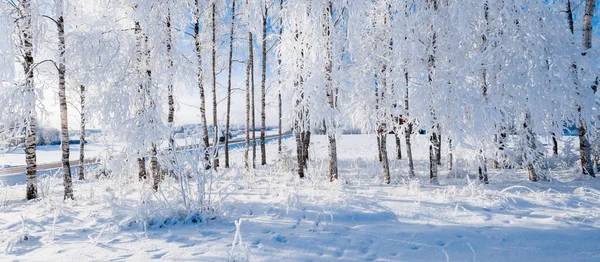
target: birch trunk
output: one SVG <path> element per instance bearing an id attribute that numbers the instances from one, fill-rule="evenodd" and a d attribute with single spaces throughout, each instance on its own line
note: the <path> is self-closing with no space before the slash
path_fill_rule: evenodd
<path id="1" fill-rule="evenodd" d="M 147 34 L 144 34 L 145 52 L 145 65 L 146 71 L 145 86 L 144 84 L 146 98 L 145 109 L 146 111 L 151 110 L 155 111 L 155 104 L 153 99 L 151 95 L 152 81 L 152 71 L 150 66 L 151 60 L 151 53 L 149 45 L 149 38 Z M 153 181 L 153 188 L 156 192 L 158 189 L 160 178 L 158 162 L 157 155 L 157 147 L 156 143 L 152 142 L 150 148 L 150 160 L 151 174 Z M 150 118 L 148 123 L 150 128 L 154 130 L 154 125 L 156 125 L 154 118 Z"/>
<path id="2" fill-rule="evenodd" d="M 36 199 L 38 195 L 37 184 L 36 141 L 36 129 L 37 123 L 35 106 L 36 100 L 33 69 L 34 69 L 33 44 L 32 15 L 31 4 L 30 0 L 22 0 L 19 9 L 22 18 L 17 22 L 20 29 L 21 47 L 23 54 L 23 60 L 22 64 L 25 75 L 25 84 L 24 89 L 27 100 L 27 104 L 28 110 L 26 118 L 26 128 L 25 132 L 26 138 L 25 148 L 26 168 L 26 200 Z"/>
<path id="3" fill-rule="evenodd" d="M 136 112 L 137 116 L 141 115 L 145 111 L 144 88 L 144 83 L 141 79 L 143 78 L 142 67 L 143 60 L 142 59 L 143 55 L 142 46 L 142 33 L 141 26 L 139 21 L 135 21 L 135 26 L 134 31 L 135 37 L 136 59 L 136 71 L 138 78 L 139 76 L 138 93 L 139 99 Z M 146 180 L 147 176 L 145 161 L 143 156 L 144 152 L 138 152 L 138 160 L 137 158 L 138 166 L 138 176 L 140 181 Z M 137 126 L 139 129 L 141 124 L 138 120 Z"/>
<path id="4" fill-rule="evenodd" d="M 406 86 L 405 100 L 404 100 L 406 128 L 404 132 L 405 134 L 405 138 L 407 154 L 409 171 L 409 177 L 415 177 L 414 168 L 413 158 L 412 153 L 411 136 L 413 129 L 413 125 L 409 117 L 409 73 L 405 70 L 405 74 L 404 74 Z"/>
<path id="5" fill-rule="evenodd" d="M 171 13 L 169 7 L 166 21 L 167 33 L 167 43 L 166 43 L 168 62 L 168 97 L 167 101 L 168 105 L 168 115 L 167 119 L 169 128 L 169 144 L 168 155 L 172 165 L 168 169 L 168 174 L 172 173 L 176 165 L 175 160 L 175 155 L 176 151 L 175 142 L 173 131 L 174 125 L 174 115 L 175 111 L 174 104 L 174 91 L 173 80 L 174 76 L 173 69 L 174 64 L 173 60 L 172 49 L 172 36 Z M 161 175 L 160 180 L 164 179 Z"/>
<path id="6" fill-rule="evenodd" d="M 209 142 L 208 129 L 206 113 L 206 101 L 204 84 L 202 62 L 201 46 L 200 23 L 200 5 L 199 0 L 195 0 L 195 10 L 196 20 L 194 26 L 194 36 L 195 48 L 197 63 L 197 74 L 198 84 L 200 96 L 200 108 L 202 128 L 202 139 L 204 150 L 205 156 L 205 160 L 207 163 L 206 169 L 210 169 L 209 154 L 208 150 L 210 145 Z"/>
<path id="7" fill-rule="evenodd" d="M 401 141 L 400 134 L 400 128 L 395 128 L 394 133 L 396 149 L 396 159 L 401 160 L 402 158 Z M 397 121 L 400 122 L 400 121 L 401 120 Z"/>
<path id="8" fill-rule="evenodd" d="M 390 184 L 390 179 L 389 164 L 387 154 L 387 137 L 386 124 L 382 123 L 380 127 L 379 133 L 380 141 L 380 147 L 379 151 L 381 152 L 382 156 L 382 165 L 383 169 L 384 181 L 382 181 L 386 184 Z"/>
<path id="9" fill-rule="evenodd" d="M 487 161 L 484 150 L 484 145 L 481 145 L 480 153 L 479 158 L 479 165 L 478 169 L 479 179 L 482 183 L 488 184 Z M 484 62 L 482 62 L 481 66 L 484 67 L 480 75 L 480 87 L 482 91 L 482 95 L 487 105 L 489 105 L 489 100 L 487 90 L 488 90 L 487 77 L 487 73 Z M 489 32 L 489 12 L 488 1 L 484 5 L 484 18 L 486 22 L 486 33 L 482 35 L 482 54 L 486 51 L 488 43 L 487 39 L 487 35 Z M 485 137 L 482 137 L 482 141 L 486 139 Z"/>
<path id="10" fill-rule="evenodd" d="M 230 41 L 229 45 L 230 51 L 229 50 L 228 72 L 228 76 L 227 99 L 226 123 L 225 140 L 225 144 L 224 148 L 225 152 L 225 168 L 229 168 L 229 141 L 230 123 L 231 101 L 231 84 L 232 86 L 231 79 L 232 75 L 233 55 L 233 44 L 235 21 L 235 6 L 236 2 L 233 0 L 232 3 L 232 11 L 231 20 L 232 18 L 230 33 Z"/>
<path id="11" fill-rule="evenodd" d="M 448 170 L 452 170 L 453 168 L 453 150 L 452 139 L 449 139 L 448 142 L 448 158 L 447 160 Z"/>
<path id="12" fill-rule="evenodd" d="M 386 119 L 390 116 L 386 108 L 387 104 L 383 101 L 386 101 L 387 83 L 388 69 L 389 69 L 388 65 L 384 61 L 381 71 L 382 80 L 382 84 L 380 90 L 381 94 L 379 102 L 383 103 L 377 107 L 382 111 L 379 114 L 381 118 L 380 120 L 381 122 L 379 129 L 379 136 L 381 161 L 383 169 L 383 174 L 384 178 L 383 181 L 386 185 L 391 183 L 389 165 L 387 150 L 387 138 L 388 132 L 387 128 Z M 387 14 L 384 20 L 384 26 L 391 21 L 391 11 L 387 13 Z M 389 46 L 389 50 L 391 54 L 392 42 L 390 37 Z M 386 37 L 386 43 L 387 41 L 387 35 Z M 389 9 L 391 10 L 391 6 Z"/>
<path id="13" fill-rule="evenodd" d="M 213 3 L 212 6 L 211 16 L 212 20 L 212 61 L 212 83 L 213 117 L 213 126 L 216 127 L 218 126 L 217 111 L 217 106 L 216 83 L 216 44 L 217 46 L 216 39 L 216 3 Z M 213 167 L 216 171 L 219 165 L 218 150 L 216 148 L 214 152 Z M 217 142 L 212 147 L 218 147 L 217 143 L 218 143 L 219 134 L 213 132 L 213 136 Z M 213 130 L 218 130 L 217 128 Z"/>
<path id="14" fill-rule="evenodd" d="M 303 152 L 304 162 L 304 166 L 306 169 L 309 161 L 309 151 L 311 135 L 311 129 L 310 122 L 308 119 L 308 110 L 306 110 L 305 118 L 306 126 L 303 139 Z"/>
<path id="15" fill-rule="evenodd" d="M 583 55 L 585 55 L 585 51 L 586 51 L 591 48 L 592 48 L 592 41 L 593 31 L 592 33 L 593 25 L 592 21 L 593 19 L 594 11 L 596 3 L 596 0 L 586 0 L 585 3 L 585 12 L 583 26 L 583 45 L 584 51 Z"/>
<path id="16" fill-rule="evenodd" d="M 430 164 L 430 183 L 433 184 L 437 185 L 439 184 L 438 179 L 438 175 L 437 154 L 437 150 L 436 146 L 437 134 L 436 132 L 432 132 L 430 136 L 429 156 Z"/>
<path id="17" fill-rule="evenodd" d="M 439 159 L 440 141 L 438 137 L 439 126 L 438 126 L 435 114 L 435 110 L 432 106 L 431 110 L 432 118 L 432 123 L 430 135 L 430 144 L 429 148 L 430 164 L 430 182 L 433 184 L 439 184 L 438 179 L 438 165 L 441 163 Z M 436 34 L 432 24 L 430 24 L 431 44 L 432 53 L 429 55 L 428 62 L 428 81 L 430 85 L 430 88 L 434 88 L 431 86 L 433 83 L 433 71 L 435 68 L 436 35 Z M 437 11 L 437 0 L 430 0 L 429 4 L 429 8 L 433 8 L 434 12 Z"/>
<path id="18" fill-rule="evenodd" d="M 325 37 L 327 37 L 327 58 L 326 71 L 327 75 L 326 80 L 326 93 L 328 105 L 332 110 L 336 110 L 334 94 L 335 90 L 333 86 L 332 75 L 333 66 L 332 37 L 331 33 L 332 29 L 333 9 L 332 2 L 330 0 L 324 14 L 325 28 Z M 333 126 L 329 127 L 326 127 L 329 145 L 328 144 L 329 164 L 329 178 L 331 182 L 338 179 L 337 147 L 336 142 L 336 127 L 334 123 L 335 119 L 331 116 L 329 123 Z"/>
<path id="19" fill-rule="evenodd" d="M 79 153 L 80 151 L 79 160 L 79 180 L 84 180 L 85 178 L 85 138 L 86 130 L 85 123 L 86 125 L 85 108 L 85 86 L 80 84 L 80 107 L 81 105 L 80 112 L 80 148 Z"/>
<path id="20" fill-rule="evenodd" d="M 556 135 L 554 132 L 551 134 L 552 138 L 552 145 L 553 143 L 552 151 L 554 156 L 558 156 L 558 147 Z"/>
<path id="21" fill-rule="evenodd" d="M 578 127 L 580 142 L 580 150 L 582 170 L 584 175 L 590 175 L 591 177 L 595 177 L 595 174 L 593 164 L 593 160 L 591 157 L 591 146 L 587 136 L 587 132 L 585 124 L 583 120 L 583 116 L 580 115 L 579 127 Z M 592 49 L 592 27 L 593 23 L 592 23 L 596 1 L 597 0 L 585 0 L 585 11 L 583 25 L 583 38 L 582 43 L 584 50 L 581 54 L 585 57 L 587 50 Z M 579 108 L 579 109 L 581 113 L 581 108 Z"/>
<path id="22" fill-rule="evenodd" d="M 253 46 L 250 50 L 250 56 L 251 64 L 250 68 L 251 90 L 251 120 L 252 126 L 251 130 L 252 140 L 251 145 L 252 143 L 252 168 L 256 168 L 256 136 L 255 131 L 256 127 L 255 116 L 255 92 L 254 69 L 254 63 Z"/>
<path id="23" fill-rule="evenodd" d="M 535 182 L 539 181 L 539 176 L 536 171 L 536 163 L 538 158 L 537 153 L 537 149 L 536 136 L 531 126 L 532 125 L 531 120 L 531 115 L 527 112 L 525 115 L 525 120 L 523 126 L 525 130 L 525 136 L 526 142 L 529 148 L 525 153 L 524 158 L 527 162 L 527 168 L 530 181 Z"/>
<path id="24" fill-rule="evenodd" d="M 250 111 L 251 107 L 250 103 L 250 75 L 252 64 L 252 47 L 253 37 L 251 32 L 249 30 L 248 35 L 248 52 L 249 56 L 246 69 L 246 120 L 245 145 L 244 155 L 245 163 L 245 169 L 249 169 L 250 165 L 249 164 L 249 159 L 250 137 Z"/>
<path id="25" fill-rule="evenodd" d="M 261 165 L 266 165 L 266 145 L 265 141 L 266 133 L 266 84 L 267 50 L 267 29 L 268 7 L 265 0 L 265 7 L 263 16 L 262 27 L 262 69 L 261 92 L 261 132 L 260 136 L 261 144 Z"/>
<path id="26" fill-rule="evenodd" d="M 63 4 L 62 0 L 56 0 L 58 38 L 59 42 L 58 51 L 59 51 L 58 64 L 58 84 L 61 125 L 61 147 L 62 155 L 61 160 L 62 164 L 64 192 L 64 199 L 74 199 L 72 184 L 72 179 L 69 160 L 70 152 L 68 121 L 68 116 L 66 96 L 66 83 L 65 76 L 66 72 L 65 59 L 65 48 L 66 50 L 65 41 L 64 27 Z"/>
<path id="27" fill-rule="evenodd" d="M 295 127 L 296 133 L 295 132 L 296 143 L 296 147 L 297 159 L 298 167 L 297 171 L 300 178 L 304 178 L 305 174 L 304 173 L 305 167 L 304 146 L 304 132 L 300 130 L 300 126 L 299 122 L 302 120 L 297 120 L 296 123 Z"/>
<path id="28" fill-rule="evenodd" d="M 282 100 L 281 91 L 282 87 L 281 74 L 281 66 L 282 62 L 281 57 L 279 57 L 278 60 L 278 83 L 279 87 L 278 94 L 278 153 L 281 154 L 282 150 Z M 283 21 L 281 17 L 280 18 L 280 24 L 279 37 L 281 37 L 283 33 Z M 283 10 L 283 0 L 280 0 L 280 10 Z"/>

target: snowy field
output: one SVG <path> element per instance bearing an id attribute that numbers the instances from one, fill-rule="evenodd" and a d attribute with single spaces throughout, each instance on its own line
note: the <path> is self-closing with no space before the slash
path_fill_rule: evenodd
<path id="1" fill-rule="evenodd" d="M 427 175 L 427 136 L 415 136 L 413 144 L 418 180 L 408 180 L 405 160 L 395 160 L 393 139 L 388 138 L 392 179 L 392 185 L 383 185 L 380 165 L 377 160 L 375 135 L 348 135 L 337 140 L 341 181 L 327 183 L 327 144 L 325 136 L 314 136 L 307 179 L 299 180 L 294 174 L 295 152 L 293 138 L 284 141 L 287 152 L 275 160 L 277 143 L 267 144 L 269 166 L 246 175 L 237 166 L 215 175 L 210 208 L 198 219 L 187 217 L 182 219 L 181 199 L 177 179 L 167 178 L 156 195 L 147 186 L 126 177 L 119 179 L 74 181 L 75 201 L 62 202 L 62 179 L 54 177 L 43 178 L 40 182 L 41 199 L 28 202 L 24 200 L 25 189 L 23 185 L 0 188 L 0 261 L 143 261 L 157 259 L 164 261 L 360 261 L 600 261 L 600 181 L 573 175 L 579 171 L 575 168 L 551 171 L 552 182 L 530 183 L 524 170 L 490 170 L 490 185 L 480 185 L 475 178 L 476 169 L 467 162 L 458 162 L 453 172 L 442 171 L 439 186 L 429 185 Z M 235 165 L 243 163 L 243 151 L 237 148 L 232 154 L 231 162 Z M 237 230 L 235 221 L 241 221 Z"/>

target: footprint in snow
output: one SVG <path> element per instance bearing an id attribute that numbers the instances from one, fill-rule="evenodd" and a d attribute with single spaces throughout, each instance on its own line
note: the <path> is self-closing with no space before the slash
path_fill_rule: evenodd
<path id="1" fill-rule="evenodd" d="M 252 241 L 252 242 L 250 247 L 257 248 L 259 247 L 257 246 L 261 243 L 260 239 L 259 239 Z"/>
<path id="2" fill-rule="evenodd" d="M 275 237 L 275 241 L 279 242 L 280 243 L 286 243 L 289 241 L 286 238 L 280 235 L 278 235 Z"/>
<path id="3" fill-rule="evenodd" d="M 364 254 L 368 253 L 369 249 L 369 247 L 365 246 L 361 247 L 360 246 L 359 251 L 360 253 Z"/>
<path id="4" fill-rule="evenodd" d="M 152 256 L 151 258 L 154 259 L 160 259 L 165 256 L 168 252 L 162 252 L 164 253 L 159 253 Z"/>
<path id="5" fill-rule="evenodd" d="M 196 245 L 195 243 L 186 243 L 188 244 L 183 244 L 178 247 L 180 248 L 185 248 L 192 247 Z"/>

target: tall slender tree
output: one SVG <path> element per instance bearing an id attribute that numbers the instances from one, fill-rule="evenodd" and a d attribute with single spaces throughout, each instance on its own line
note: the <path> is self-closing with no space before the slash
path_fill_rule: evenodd
<path id="1" fill-rule="evenodd" d="M 267 25 L 268 13 L 269 7 L 266 0 L 263 0 L 262 28 L 262 67 L 261 90 L 261 132 L 260 136 L 261 144 L 261 165 L 266 165 L 266 107 L 266 80 L 267 58 Z"/>
<path id="2" fill-rule="evenodd" d="M 216 84 L 217 86 L 216 77 L 217 74 L 216 69 L 217 50 L 216 27 L 217 27 L 216 20 L 216 2 L 211 3 L 211 20 L 212 40 L 211 51 L 212 57 L 211 61 L 212 67 L 212 85 L 213 119 L 213 137 L 215 137 L 214 141 L 219 141 L 218 127 L 217 108 L 217 97 Z M 213 162 L 213 167 L 216 171 L 219 165 L 218 150 L 215 150 Z M 215 143 L 214 147 L 218 147 Z"/>
<path id="3" fill-rule="evenodd" d="M 250 53 L 250 79 L 251 89 L 250 93 L 251 111 L 251 120 L 252 128 L 251 126 L 252 142 L 251 141 L 252 148 L 252 168 L 256 168 L 256 126 L 255 93 L 254 67 L 254 54 L 253 47 L 249 49 Z M 253 43 L 252 36 L 253 35 L 249 35 L 250 37 L 251 44 Z"/>
<path id="4" fill-rule="evenodd" d="M 282 97 L 281 92 L 282 88 L 281 73 L 281 65 L 282 61 L 280 56 L 282 55 L 278 53 L 278 87 L 279 85 L 278 92 L 278 153 L 281 154 L 282 150 L 282 132 L 283 134 L 282 127 Z M 283 33 L 283 17 L 280 13 L 279 26 L 280 26 L 279 31 L 279 39 L 281 45 L 281 37 Z M 283 10 L 283 0 L 280 0 L 280 10 Z"/>
<path id="5" fill-rule="evenodd" d="M 593 161 L 591 157 L 591 145 L 587 133 L 585 122 L 582 118 L 585 117 L 580 115 L 578 130 L 580 142 L 580 148 L 581 164 L 582 170 L 584 175 L 590 175 L 591 177 L 595 177 L 595 174 L 593 165 Z M 596 1 L 597 0 L 585 0 L 585 11 L 583 21 L 583 37 L 582 43 L 583 49 L 582 55 L 585 56 L 587 55 L 587 51 L 592 48 L 592 34 L 593 23 L 592 23 Z M 581 113 L 581 105 L 579 105 L 579 110 Z"/>
<path id="6" fill-rule="evenodd" d="M 176 146 L 175 148 L 174 129 L 175 104 L 174 97 L 174 87 L 173 83 L 174 75 L 173 46 L 173 39 L 171 15 L 171 1 L 167 2 L 166 28 L 166 35 L 167 69 L 167 102 L 168 110 L 167 121 L 169 129 L 169 133 L 168 156 L 171 163 L 173 165 L 168 167 L 168 173 L 172 173 L 175 168 L 176 163 L 175 160 Z"/>
<path id="7" fill-rule="evenodd" d="M 26 199 L 29 200 L 38 198 L 37 181 L 36 141 L 36 129 L 37 125 L 36 106 L 36 97 L 34 81 L 34 58 L 33 53 L 34 49 L 33 30 L 33 12 L 30 0 L 22 0 L 17 7 L 18 17 L 16 20 L 20 40 L 19 47 L 22 54 L 21 66 L 25 75 L 24 92 L 26 99 L 26 103 L 25 134 L 26 138 L 25 147 L 26 169 Z"/>
<path id="8" fill-rule="evenodd" d="M 229 168 L 229 143 L 230 123 L 231 101 L 231 85 L 233 58 L 233 43 L 234 37 L 235 19 L 236 15 L 235 10 L 236 1 L 233 0 L 231 10 L 231 22 L 230 37 L 229 48 L 228 73 L 227 100 L 226 122 L 225 139 L 225 143 L 224 147 L 225 153 L 225 168 Z"/>
<path id="9" fill-rule="evenodd" d="M 206 101 L 204 83 L 204 75 L 202 57 L 202 45 L 200 27 L 201 23 L 200 0 L 196 0 L 194 13 L 195 17 L 194 30 L 194 38 L 195 48 L 197 67 L 197 78 L 200 96 L 200 107 L 202 130 L 202 138 L 203 146 L 205 151 L 205 160 L 209 161 L 209 155 L 208 151 L 210 144 L 209 145 L 208 126 L 206 114 Z M 205 168 L 209 169 L 210 165 Z"/>
<path id="10" fill-rule="evenodd" d="M 333 25 L 333 5 L 332 1 L 328 1 L 325 7 L 323 16 L 324 26 L 324 36 L 326 39 L 326 65 L 325 69 L 326 73 L 326 92 L 327 102 L 331 110 L 336 110 L 335 101 L 335 89 L 333 85 L 332 75 L 333 71 L 333 39 L 332 35 Z M 330 120 L 326 123 L 331 126 L 326 127 L 329 145 L 328 143 L 329 163 L 329 180 L 333 181 L 338 179 L 337 145 L 336 140 L 336 134 L 335 125 L 333 117 L 330 117 Z"/>
<path id="11" fill-rule="evenodd" d="M 252 53 L 253 45 L 253 34 L 249 29 L 248 34 L 248 58 L 246 70 L 246 120 L 245 145 L 245 149 L 244 153 L 245 161 L 245 165 L 246 169 L 250 169 L 249 151 L 250 147 L 250 143 L 254 143 L 250 141 L 251 124 L 250 120 L 251 114 L 251 83 L 251 73 L 253 65 L 253 51 Z M 254 167 L 254 163 L 252 166 Z"/>
<path id="12" fill-rule="evenodd" d="M 136 115 L 138 116 L 142 115 L 145 111 L 145 82 L 141 79 L 143 79 L 143 56 L 144 54 L 142 44 L 143 38 L 141 25 L 139 21 L 135 21 L 134 24 L 135 43 L 136 49 L 136 66 L 138 78 L 138 102 Z M 146 163 L 143 155 L 145 152 L 138 152 L 138 156 L 137 160 L 138 166 L 138 176 L 140 180 L 144 180 L 147 178 Z M 139 121 L 137 121 L 137 126 L 140 127 L 142 123 Z M 136 5 L 133 9 L 137 9 Z"/>
<path id="13" fill-rule="evenodd" d="M 427 132 L 430 133 L 429 137 L 430 141 L 429 148 L 430 172 L 430 182 L 433 184 L 438 184 L 438 167 L 440 154 L 438 152 L 440 149 L 439 126 L 437 122 L 436 111 L 432 104 L 430 109 L 431 113 L 431 124 L 430 126 L 431 130 Z M 437 44 L 437 34 L 434 28 L 433 22 L 431 22 L 429 30 L 430 44 L 429 42 L 428 67 L 428 79 L 429 87 L 432 97 L 434 92 L 433 81 L 433 75 L 436 67 L 435 63 L 436 61 L 435 57 Z M 428 0 L 428 8 L 433 17 L 438 9 L 438 0 Z"/>
<path id="14" fill-rule="evenodd" d="M 80 132 L 79 165 L 79 180 L 85 180 L 85 146 L 86 124 L 85 103 L 86 93 L 86 89 L 84 85 L 80 85 Z"/>
<path id="15" fill-rule="evenodd" d="M 65 57 L 65 51 L 66 47 L 65 40 L 64 9 L 64 5 L 63 0 L 55 0 L 56 6 L 57 17 L 55 21 L 57 26 L 59 43 L 58 49 L 59 53 L 58 60 L 59 99 L 61 124 L 61 146 L 62 156 L 61 160 L 63 173 L 64 195 L 64 199 L 74 199 L 72 184 L 72 179 L 69 160 L 70 152 L 68 121 L 67 101 L 66 96 L 66 81 L 65 76 L 66 72 Z"/>

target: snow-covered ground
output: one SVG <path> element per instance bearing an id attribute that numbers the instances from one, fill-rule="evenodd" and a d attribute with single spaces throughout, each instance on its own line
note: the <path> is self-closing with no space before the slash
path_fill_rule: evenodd
<path id="1" fill-rule="evenodd" d="M 267 145 L 270 165 L 248 175 L 236 167 L 222 173 L 213 186 L 211 212 L 207 212 L 203 222 L 193 223 L 194 219 L 182 219 L 180 194 L 176 179 L 167 179 L 157 195 L 134 179 L 74 181 L 76 201 L 62 202 L 61 179 L 52 177 L 40 179 L 41 200 L 27 202 L 23 200 L 25 189 L 23 185 L 0 188 L 0 260 L 89 261 L 142 261 L 154 259 L 169 261 L 223 261 L 229 259 L 257 261 L 586 261 L 600 261 L 600 179 L 583 178 L 574 174 L 578 172 L 575 168 L 551 171 L 554 182 L 531 183 L 522 170 L 490 170 L 490 185 L 482 185 L 474 180 L 475 169 L 466 162 L 458 162 L 453 173 L 442 172 L 439 187 L 428 184 L 426 136 L 414 136 L 415 165 L 419 179 L 409 180 L 406 174 L 406 160 L 393 160 L 393 139 L 388 139 L 392 179 L 392 185 L 382 185 L 381 168 L 377 158 L 375 137 L 371 135 L 348 135 L 337 140 L 341 182 L 327 183 L 327 141 L 325 136 L 314 136 L 308 177 L 301 180 L 294 175 L 294 140 L 289 139 L 284 142 L 286 152 L 276 159 L 277 143 Z M 231 162 L 235 165 L 243 164 L 243 152 L 237 148 L 232 154 Z M 238 231 L 233 221 L 241 221 Z"/>

